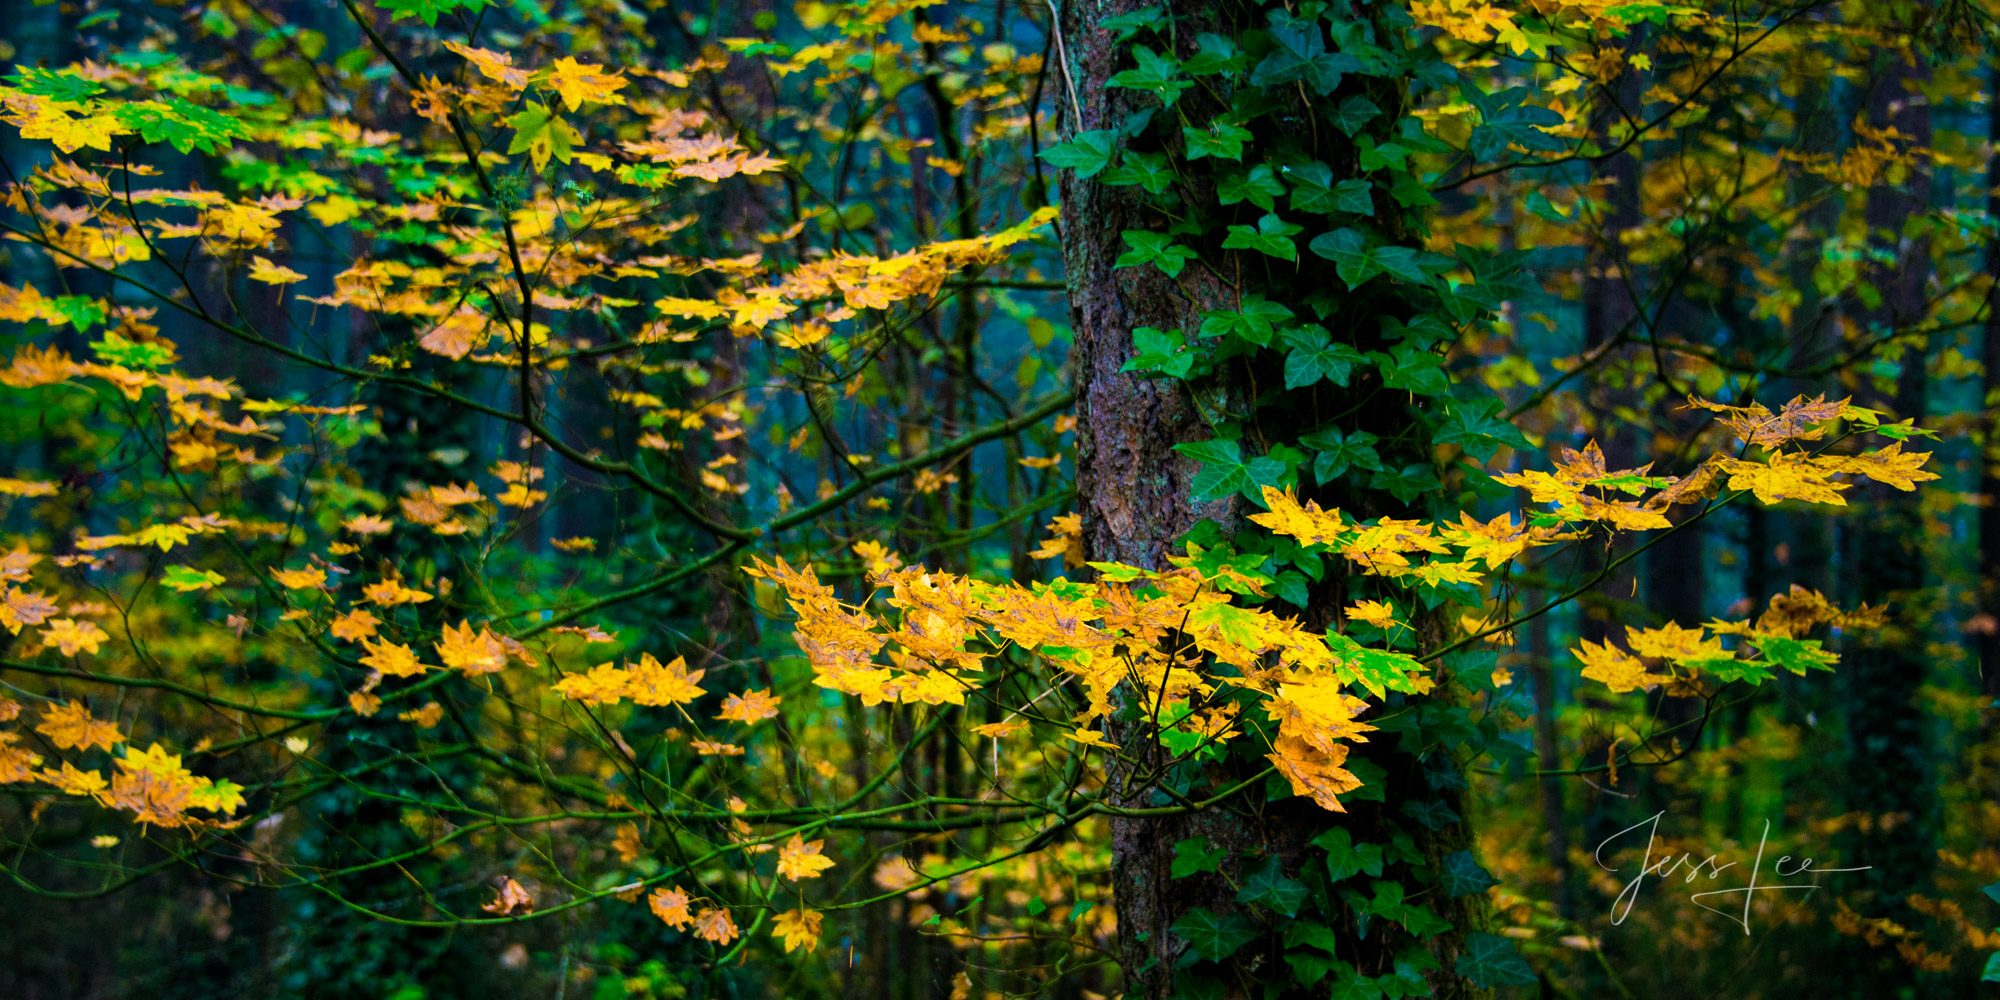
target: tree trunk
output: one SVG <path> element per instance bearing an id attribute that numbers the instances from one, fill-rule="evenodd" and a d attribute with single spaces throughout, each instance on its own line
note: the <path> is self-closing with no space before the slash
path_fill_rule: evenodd
<path id="1" fill-rule="evenodd" d="M 1345 414 L 1341 427 L 1406 439 L 1394 461 L 1431 462 L 1429 434 L 1412 430 L 1410 398 L 1357 371 L 1353 386 L 1280 393 L 1285 375 L 1267 360 L 1246 359 L 1195 383 L 1120 371 L 1135 354 L 1133 329 L 1183 330 L 1192 344 L 1205 311 L 1237 308 L 1251 286 L 1304 319 L 1325 290 L 1344 288 L 1329 261 L 1301 253 L 1296 275 L 1264 285 L 1194 260 L 1174 279 L 1152 266 L 1118 267 L 1125 230 L 1165 230 L 1167 222 L 1140 189 L 1062 172 L 1060 194 L 1074 336 L 1072 362 L 1078 398 L 1078 500 L 1088 558 L 1164 570 L 1180 536 L 1207 518 L 1233 534 L 1256 509 L 1239 494 L 1202 504 L 1190 498 L 1199 464 L 1173 450 L 1176 444 L 1213 439 L 1220 414 L 1248 415 L 1244 444 L 1293 441 Z M 1357 844 L 1378 844 L 1405 861 L 1384 871 L 1456 928 L 1430 941 L 1427 981 L 1435 996 L 1471 996 L 1474 988 L 1452 970 L 1464 933 L 1478 922 L 1484 894 L 1447 899 L 1432 875 L 1447 855 L 1473 847 L 1468 818 L 1432 827 L 1410 821 L 1403 806 L 1422 800 L 1465 818 L 1464 780 L 1447 753 L 1423 759 L 1403 751 L 1394 732 L 1380 732 L 1353 753 L 1382 772 L 1338 814 L 1291 794 L 1282 780 L 1261 781 L 1222 805 L 1190 814 L 1112 817 L 1113 884 L 1127 997 L 1311 995 L 1288 980 L 1286 920 L 1259 921 L 1260 936 L 1237 952 L 1231 981 L 1218 982 L 1175 970 L 1188 944 L 1170 928 L 1197 907 L 1219 914 L 1248 912 L 1236 899 L 1245 877 L 1278 857 L 1284 875 L 1310 881 L 1308 869 L 1326 854 L 1313 838 L 1340 828 Z M 1068 0 L 1058 22 L 1074 93 L 1059 93 L 1065 134 L 1119 128 L 1156 103 L 1138 91 L 1105 85 L 1134 60 L 1103 19 L 1149 6 L 1137 0 Z M 1211 765 L 1195 780 L 1180 767 L 1148 785 L 1114 764 L 1107 775 L 1107 803 L 1130 810 L 1175 803 L 1161 785 L 1180 776 L 1213 791 L 1233 787 L 1263 770 L 1262 749 Z M 1201 31 L 1232 38 L 1264 25 L 1264 13 L 1193 0 L 1167 3 L 1179 59 L 1191 55 Z M 1325 326 L 1358 333 L 1361 351 L 1381 347 L 1380 319 L 1409 319 L 1396 300 L 1367 286 L 1337 297 Z M 1339 957 L 1364 975 L 1395 974 L 1398 958 L 1379 922 L 1372 928 L 1343 908 L 1344 920 L 1324 919 L 1341 941 Z M 1337 482 L 1306 489 L 1300 492 L 1359 517 L 1423 514 L 1379 491 Z M 1309 629 L 1338 630 L 1348 582 L 1330 555 L 1327 575 L 1294 610 Z M 1320 104 L 1364 91 L 1388 112 L 1370 126 L 1385 138 L 1405 99 L 1408 83 L 1354 77 Z M 1198 172 L 1175 209 L 1190 216 L 1254 222 L 1258 212 L 1224 207 Z M 1199 837 L 1224 855 L 1219 871 L 1172 877 L 1177 843 Z M 1107 734 L 1147 766 L 1160 750 L 1138 722 L 1111 722 Z M 1132 148 L 1181 155 L 1179 128 L 1132 137 Z M 1198 128 L 1223 108 L 1190 92 L 1173 111 Z M 1443 643 L 1443 614 L 1419 613 L 1415 623 L 1423 649 Z M 1301 141 L 1314 105 L 1302 104 L 1290 124 L 1299 134 L 1259 134 L 1251 143 Z M 1351 147 L 1321 152 L 1321 158 L 1360 177 Z M 1319 886 L 1337 910 L 1342 888 L 1366 893 L 1366 878 Z M 1420 712 L 1450 708 L 1441 683 L 1439 697 L 1393 702 Z M 1350 141 L 1321 120 L 1311 141 L 1346 147 Z M 1204 261 L 1225 260 L 1217 240 L 1201 244 Z M 1280 127 L 1263 118 L 1246 127 L 1276 133 Z"/>

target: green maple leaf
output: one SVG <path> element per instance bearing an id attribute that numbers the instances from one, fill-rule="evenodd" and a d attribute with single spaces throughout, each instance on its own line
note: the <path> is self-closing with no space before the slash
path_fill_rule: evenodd
<path id="1" fill-rule="evenodd" d="M 375 6 L 392 13 L 391 21 L 398 21 L 412 17 L 420 19 L 427 27 L 435 27 L 440 15 L 456 10 L 463 9 L 472 14 L 480 13 L 486 5 L 486 0 L 375 0 Z"/>
<path id="2" fill-rule="evenodd" d="M 565 164 L 571 162 L 574 145 L 582 141 L 581 135 L 558 115 L 545 106 L 531 105 L 524 110 L 503 120 L 516 131 L 514 137 L 507 151 L 510 155 L 528 151 L 537 173 L 543 170 L 551 156 Z"/>
<path id="3" fill-rule="evenodd" d="M 197 570 L 187 565 L 175 565 L 167 568 L 160 579 L 163 585 L 181 593 L 208 589 L 225 582 L 225 577 L 211 570 Z"/>

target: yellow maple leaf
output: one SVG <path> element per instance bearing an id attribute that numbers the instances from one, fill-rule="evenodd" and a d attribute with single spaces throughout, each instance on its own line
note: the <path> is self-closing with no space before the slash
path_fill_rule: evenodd
<path id="1" fill-rule="evenodd" d="M 60 770 L 44 769 L 36 775 L 47 783 L 70 795 L 93 795 L 107 788 L 108 784 L 100 773 L 94 770 L 81 770 L 64 760 Z"/>
<path id="2" fill-rule="evenodd" d="M 405 587 L 400 580 L 388 579 L 363 587 L 364 600 L 384 607 L 405 604 L 426 603 L 434 598 L 431 594 Z"/>
<path id="3" fill-rule="evenodd" d="M 88 751 L 93 745 L 108 750 L 125 739 L 115 724 L 94 719 L 82 702 L 71 700 L 64 705 L 43 709 L 42 720 L 34 729 L 47 737 L 59 749 L 77 748 Z"/>
<path id="4" fill-rule="evenodd" d="M 693 925 L 695 920 L 690 910 L 690 899 L 685 891 L 677 887 L 655 889 L 648 900 L 650 911 L 666 924 L 678 930 L 684 930 Z"/>
<path id="5" fill-rule="evenodd" d="M 1655 683 L 1663 682 L 1672 678 L 1647 673 L 1639 659 L 1607 642 L 1601 644 L 1582 639 L 1577 649 L 1571 651 L 1584 665 L 1582 677 L 1602 682 L 1614 693 L 1624 693 Z"/>
<path id="6" fill-rule="evenodd" d="M 631 863 L 645 852 L 645 846 L 636 823 L 627 822 L 618 826 L 612 845 L 623 863 Z"/>
<path id="7" fill-rule="evenodd" d="M 434 644 L 446 667 L 473 676 L 497 672 L 505 668 L 507 661 L 506 647 L 484 626 L 475 636 L 468 621 L 463 619 L 457 628 L 447 626 L 442 631 L 443 641 Z"/>
<path id="8" fill-rule="evenodd" d="M 324 570 L 317 567 L 309 567 L 302 569 L 272 569 L 272 577 L 282 586 L 291 590 L 323 588 L 327 581 L 327 575 Z"/>
<path id="9" fill-rule="evenodd" d="M 363 640 L 364 648 L 369 652 L 359 661 L 385 675 L 402 677 L 420 674 L 429 668 L 419 662 L 410 646 L 385 641 Z"/>
<path id="10" fill-rule="evenodd" d="M 447 315 L 419 338 L 418 345 L 429 352 L 457 360 L 462 358 L 491 339 L 493 331 L 489 317 L 471 308 L 461 308 Z"/>
<path id="11" fill-rule="evenodd" d="M 1375 600 L 1363 600 L 1347 608 L 1349 616 L 1380 628 L 1387 629 L 1398 623 L 1394 615 L 1394 608 L 1384 602 Z"/>
<path id="12" fill-rule="evenodd" d="M 1078 728 L 1071 733 L 1065 734 L 1065 738 L 1083 745 L 1107 749 L 1119 749 L 1119 745 L 1105 740 L 1103 731 Z"/>
<path id="13" fill-rule="evenodd" d="M 728 910 L 724 908 L 706 908 L 693 916 L 694 932 L 697 937 L 719 945 L 725 945 L 739 936 L 739 932 Z"/>
<path id="14" fill-rule="evenodd" d="M 23 139 L 47 139 L 64 153 L 73 153 L 78 149 L 86 147 L 109 152 L 112 137 L 131 133 L 131 129 L 111 115 L 93 115 L 77 117 L 53 106 L 56 102 L 47 102 L 33 115 L 16 119 Z"/>
<path id="15" fill-rule="evenodd" d="M 469 60 L 482 75 L 518 92 L 527 86 L 530 74 L 525 70 L 513 67 L 511 55 L 474 47 L 450 40 L 441 42 L 447 49 Z"/>
<path id="16" fill-rule="evenodd" d="M 531 895 L 515 879 L 507 877 L 500 888 L 496 899 L 482 906 L 481 910 L 503 916 L 513 916 L 531 912 L 534 904 Z"/>
<path id="17" fill-rule="evenodd" d="M 1832 472 L 1860 475 L 1906 492 L 1914 491 L 1916 482 L 1940 479 L 1938 474 L 1922 470 L 1922 466 L 1930 459 L 1931 453 L 1902 453 L 1901 448 L 1903 443 L 1899 441 L 1879 450 L 1848 456 L 1827 455 L 1817 458 L 1815 465 Z"/>
<path id="18" fill-rule="evenodd" d="M 1016 720 L 1010 720 L 985 724 L 972 727 L 973 732 L 983 737 L 998 739 L 1011 736 L 1029 728 L 1028 722 Z"/>
<path id="19" fill-rule="evenodd" d="M 399 713 L 398 719 L 415 723 L 418 728 L 432 728 L 438 725 L 445 712 L 439 703 L 432 701 L 416 709 Z"/>
<path id="20" fill-rule="evenodd" d="M 247 276 L 251 280 L 269 284 L 282 285 L 305 280 L 306 275 L 275 263 L 269 259 L 261 256 L 254 256 L 252 266 Z"/>
<path id="21" fill-rule="evenodd" d="M 688 670 L 684 658 L 678 657 L 663 666 L 650 653 L 643 653 L 639 663 L 630 669 L 629 687 L 630 695 L 637 704 L 652 706 L 690 703 L 705 692 L 698 685 L 706 670 Z"/>
<path id="22" fill-rule="evenodd" d="M 1250 520 L 1277 534 L 1295 538 L 1303 545 L 1331 544 L 1348 529 L 1339 510 L 1322 510 L 1316 501 L 1308 501 L 1301 506 L 1290 488 L 1280 490 L 1266 485 L 1262 490 L 1267 512 L 1250 515 Z"/>
<path id="23" fill-rule="evenodd" d="M 565 57 L 556 60 L 551 71 L 549 86 L 558 93 L 572 112 L 579 110 L 583 103 L 624 104 L 625 98 L 615 92 L 627 85 L 628 81 L 617 70 L 607 73 L 603 66 L 582 64 L 573 58 Z"/>
<path id="24" fill-rule="evenodd" d="M 586 705 L 612 704 L 627 696 L 629 689 L 630 674 L 608 662 L 596 666 L 586 673 L 572 673 L 558 680 L 553 687 L 556 692 L 568 699 L 578 701 Z"/>
<path id="25" fill-rule="evenodd" d="M 356 608 L 333 620 L 330 626 L 331 634 L 340 639 L 351 641 L 364 639 L 374 636 L 381 621 L 365 609 Z"/>
<path id="26" fill-rule="evenodd" d="M 795 833 L 780 850 L 777 865 L 778 874 L 794 881 L 819 877 L 826 870 L 835 866 L 835 861 L 823 855 L 824 839 L 805 842 L 800 834 Z"/>
<path id="27" fill-rule="evenodd" d="M 75 655 L 80 651 L 94 654 L 98 652 L 101 643 L 111 637 L 91 622 L 64 618 L 51 620 L 40 633 L 43 646 L 54 645 L 65 655 Z"/>
<path id="28" fill-rule="evenodd" d="M 816 951 L 821 931 L 823 916 L 821 912 L 799 908 L 778 914 L 773 920 L 772 936 L 778 938 L 783 942 L 787 954 L 803 946 L 809 952 Z"/>
<path id="29" fill-rule="evenodd" d="M 769 688 L 728 696 L 716 718 L 727 721 L 735 721 L 751 724 L 777 716 L 779 712 L 778 706 L 783 697 L 771 695 Z"/>
<path id="30" fill-rule="evenodd" d="M 391 523 L 383 518 L 367 514 L 358 514 L 342 522 L 342 529 L 356 534 L 367 535 L 386 534 L 392 529 Z"/>

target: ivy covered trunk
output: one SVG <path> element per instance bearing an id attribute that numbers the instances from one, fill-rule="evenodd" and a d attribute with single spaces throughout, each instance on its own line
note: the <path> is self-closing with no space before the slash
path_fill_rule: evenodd
<path id="1" fill-rule="evenodd" d="M 1407 114 L 1414 89 L 1439 82 L 1435 57 L 1391 9 L 1178 2 L 1160 8 L 1129 0 L 1067 3 L 1061 17 L 1064 142 L 1044 157 L 1062 169 L 1063 243 L 1071 291 L 1078 412 L 1079 503 L 1087 558 L 1165 570 L 1181 559 L 1240 571 L 1243 595 L 1308 627 L 1421 656 L 1442 651 L 1461 608 L 1361 573 L 1324 546 L 1304 547 L 1257 524 L 1271 486 L 1361 519 L 1439 515 L 1470 505 L 1484 476 L 1454 461 L 1526 442 L 1497 415 L 1499 400 L 1448 399 L 1443 358 L 1459 323 L 1507 296 L 1507 260 L 1478 259 L 1487 287 L 1445 304 L 1435 275 L 1461 262 L 1420 250 L 1430 197 L 1407 157 L 1436 145 Z M 1461 763 L 1497 735 L 1474 724 L 1463 706 L 1470 684 L 1490 687 L 1491 653 L 1445 656 L 1436 689 L 1423 696 L 1377 691 L 1359 720 L 1376 727 L 1319 789 L 1286 778 L 1276 722 L 1246 711 L 1225 751 L 1181 762 L 1155 738 L 1153 707 L 1125 702 L 1106 730 L 1126 758 L 1108 765 L 1114 890 L 1130 997 L 1277 995 L 1472 995 L 1482 986 L 1533 980 L 1504 940 L 1477 931 L 1489 877 L 1475 859 Z M 1398 623 L 1384 627 L 1347 619 L 1344 607 L 1377 599 L 1395 607 Z"/>

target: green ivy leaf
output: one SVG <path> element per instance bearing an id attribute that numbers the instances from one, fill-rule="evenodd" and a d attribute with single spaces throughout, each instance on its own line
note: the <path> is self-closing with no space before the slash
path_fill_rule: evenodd
<path id="1" fill-rule="evenodd" d="M 1293 185 L 1290 202 L 1291 209 L 1315 214 L 1328 215 L 1341 210 L 1333 185 L 1331 168 L 1317 160 L 1286 167 L 1287 178 Z"/>
<path id="2" fill-rule="evenodd" d="M 1347 283 L 1349 290 L 1355 289 L 1382 270 L 1366 249 L 1366 237 L 1354 228 L 1341 228 L 1314 238 L 1308 245 L 1308 249 L 1320 256 L 1333 262 L 1340 278 Z"/>
<path id="3" fill-rule="evenodd" d="M 1169 190 L 1175 177 L 1165 154 L 1136 153 L 1127 151 L 1120 165 L 1105 172 L 1102 183 L 1113 186 L 1131 186 L 1136 185 L 1153 194 L 1162 194 Z"/>
<path id="4" fill-rule="evenodd" d="M 1484 990 L 1505 985 L 1528 985 L 1537 982 L 1537 976 L 1506 938 L 1481 931 L 1473 931 L 1467 934 L 1464 950 L 1457 959 L 1455 971 Z"/>
<path id="5" fill-rule="evenodd" d="M 1300 443 L 1316 452 L 1313 467 L 1313 474 L 1316 481 L 1322 484 L 1330 483 L 1352 467 L 1375 472 L 1383 467 L 1374 445 L 1379 438 L 1370 432 L 1357 430 L 1349 434 L 1337 427 L 1329 427 L 1300 437 Z"/>
<path id="6" fill-rule="evenodd" d="M 1483 397 L 1475 400 L 1450 400 L 1446 405 L 1448 416 L 1433 435 L 1433 442 L 1440 444 L 1459 444 L 1467 454 L 1484 463 L 1503 445 L 1525 453 L 1532 447 L 1516 426 L 1500 414 L 1505 402 L 1497 397 Z"/>
<path id="7" fill-rule="evenodd" d="M 1461 850 L 1446 856 L 1440 872 L 1442 886 L 1448 896 L 1455 898 L 1483 892 L 1488 888 L 1500 882 L 1481 866 L 1469 851 Z"/>
<path id="8" fill-rule="evenodd" d="M 1352 95 L 1343 100 L 1329 115 L 1331 122 L 1345 134 L 1353 136 L 1370 121 L 1381 113 L 1381 109 L 1367 97 L 1360 95 Z"/>
<path id="9" fill-rule="evenodd" d="M 1403 805 L 1402 812 L 1432 830 L 1437 831 L 1460 822 L 1462 818 L 1442 799 L 1406 801 Z"/>
<path id="10" fill-rule="evenodd" d="M 1980 981 L 1993 982 L 2000 982 L 2000 951 L 1989 956 Z"/>
<path id="11" fill-rule="evenodd" d="M 1274 171 L 1269 165 L 1260 164 L 1245 172 L 1233 172 L 1223 177 L 1216 188 L 1220 204 L 1231 205 L 1247 200 L 1268 212 L 1274 210 L 1276 198 L 1285 194 L 1285 188 L 1277 179 Z"/>
<path id="12" fill-rule="evenodd" d="M 1355 845 L 1348 830 L 1344 828 L 1334 828 L 1319 835 L 1310 843 L 1326 852 L 1326 864 L 1329 880 L 1338 882 L 1364 872 L 1371 876 L 1380 876 L 1384 863 L 1382 849 L 1378 844 L 1366 843 Z"/>
<path id="13" fill-rule="evenodd" d="M 1330 972 L 1341 970 L 1343 974 L 1351 974 L 1352 967 L 1336 959 L 1310 951 L 1288 951 L 1285 955 L 1286 962 L 1292 967 L 1294 977 L 1300 985 L 1310 987 L 1326 976 Z"/>
<path id="14" fill-rule="evenodd" d="M 1279 486 L 1283 483 L 1285 470 L 1284 463 L 1270 456 L 1261 456 L 1245 460 L 1241 457 L 1238 440 L 1215 440 L 1177 444 L 1173 449 L 1204 464 L 1194 477 L 1191 486 L 1191 499 L 1197 503 L 1211 502 L 1239 492 L 1253 501 L 1260 499 L 1262 486 Z"/>
<path id="15" fill-rule="evenodd" d="M 1562 125 L 1565 120 L 1561 114 L 1549 108 L 1522 104 L 1528 93 L 1526 87 L 1515 87 L 1493 94 L 1487 94 L 1471 81 L 1462 81 L 1459 86 L 1460 93 L 1480 111 L 1482 123 L 1470 133 L 1468 150 L 1476 161 L 1495 161 L 1513 144 L 1530 151 L 1555 151 L 1563 148 L 1562 140 L 1543 129 Z"/>
<path id="16" fill-rule="evenodd" d="M 1394 181 L 1390 189 L 1391 197 L 1405 208 L 1414 208 L 1431 206 L 1439 204 L 1438 200 L 1432 195 L 1427 184 L 1415 175 L 1402 172 L 1394 172 Z"/>
<path id="17" fill-rule="evenodd" d="M 1363 64 L 1355 57 L 1343 52 L 1330 53 L 1326 50 L 1324 37 L 1316 19 L 1295 18 L 1286 11 L 1272 11 L 1269 16 L 1269 34 L 1276 46 L 1251 73 L 1248 81 L 1255 86 L 1268 88 L 1300 80 L 1318 96 L 1328 95 L 1339 86 L 1343 73 L 1360 71 Z"/>
<path id="18" fill-rule="evenodd" d="M 1375 472 L 1369 481 L 1370 488 L 1387 490 L 1398 500 L 1407 503 L 1425 494 L 1437 492 L 1443 488 L 1431 465 L 1427 463 L 1411 463 L 1396 469 L 1386 469 Z"/>
<path id="19" fill-rule="evenodd" d="M 1339 386 L 1347 386 L 1353 365 L 1366 362 L 1367 357 L 1351 345 L 1331 341 L 1327 331 L 1318 325 L 1306 325 L 1286 331 L 1285 338 L 1294 345 L 1286 357 L 1285 370 L 1285 384 L 1288 390 L 1312 385 L 1324 378 Z"/>
<path id="20" fill-rule="evenodd" d="M 1261 293 L 1250 293 L 1244 297 L 1238 309 L 1234 311 L 1212 311 L 1204 314 L 1202 323 L 1198 330 L 1198 337 L 1233 336 L 1260 346 L 1268 346 L 1273 338 L 1276 324 L 1293 317 L 1294 313 L 1287 306 L 1267 300 Z"/>
<path id="21" fill-rule="evenodd" d="M 1261 906 L 1293 918 L 1307 898 L 1308 890 L 1306 885 L 1283 874 L 1280 859 L 1273 855 L 1267 858 L 1264 867 L 1246 877 L 1236 897 L 1237 902 Z"/>
<path id="22" fill-rule="evenodd" d="M 1168 106 L 1173 105 L 1183 91 L 1193 84 L 1189 81 L 1177 78 L 1179 64 L 1171 57 L 1160 55 L 1144 45 L 1136 45 L 1131 50 L 1137 65 L 1113 75 L 1106 82 L 1106 86 L 1140 90 L 1153 94 Z"/>
<path id="23" fill-rule="evenodd" d="M 1088 178 L 1104 170 L 1110 163 L 1117 134 L 1115 130 L 1095 130 L 1078 133 L 1069 141 L 1042 151 L 1039 156 L 1054 167 L 1073 169 L 1079 178 Z"/>
<path id="24" fill-rule="evenodd" d="M 1258 935 L 1257 925 L 1246 915 L 1239 913 L 1218 915 L 1206 908 L 1197 907 L 1189 911 L 1173 924 L 1170 929 L 1188 943 L 1191 949 L 1208 961 L 1223 961 Z"/>
<path id="25" fill-rule="evenodd" d="M 1385 271 L 1413 282 L 1424 283 L 1429 274 L 1447 271 L 1458 265 L 1457 261 L 1449 257 L 1404 246 L 1391 245 L 1374 248 L 1369 254 L 1375 263 Z"/>
<path id="26" fill-rule="evenodd" d="M 1553 204 L 1542 191 L 1531 191 L 1524 200 L 1524 208 L 1529 212 L 1547 221 L 1561 223 L 1569 221 Z"/>
<path id="27" fill-rule="evenodd" d="M 1185 840 L 1174 841 L 1174 865 L 1171 878 L 1186 878 L 1195 872 L 1213 872 L 1228 852 L 1219 848 L 1208 850 L 1208 838 L 1204 836 L 1191 836 Z"/>
<path id="28" fill-rule="evenodd" d="M 1240 225 L 1229 226 L 1223 249 L 1252 249 L 1283 260 L 1297 262 L 1297 248 L 1291 236 L 1302 231 L 1304 227 L 1287 223 L 1275 214 L 1267 213 L 1260 218 L 1256 228 Z"/>
<path id="29" fill-rule="evenodd" d="M 1212 123 L 1207 130 L 1184 126 L 1183 131 L 1187 146 L 1187 159 L 1192 160 L 1210 157 L 1235 161 L 1241 161 L 1244 144 L 1252 138 L 1252 132 L 1240 126 L 1219 121 Z"/>
<path id="30" fill-rule="evenodd" d="M 1142 29 L 1157 28 L 1164 19 L 1163 9 L 1158 6 L 1150 6 L 1122 14 L 1104 18 L 1099 23 L 1100 28 L 1114 32 L 1114 41 L 1121 43 L 1127 41 Z"/>
<path id="31" fill-rule="evenodd" d="M 1138 353 L 1120 368 L 1120 372 L 1157 372 L 1179 379 L 1187 379 L 1197 355 L 1187 350 L 1184 335 L 1179 331 L 1163 331 L 1150 327 L 1138 327 L 1133 330 L 1134 343 Z"/>
<path id="32" fill-rule="evenodd" d="M 1338 210 L 1365 216 L 1374 216 L 1374 208 L 1371 184 L 1365 180 L 1354 179 L 1340 182 L 1331 190 L 1335 206 Z"/>
<path id="33" fill-rule="evenodd" d="M 1307 919 L 1288 922 L 1285 928 L 1284 943 L 1287 948 L 1294 948 L 1303 945 L 1320 949 L 1331 954 L 1337 954 L 1340 949 L 1340 939 L 1338 934 L 1329 927 L 1316 921 Z"/>
<path id="34" fill-rule="evenodd" d="M 1240 72 L 1247 62 L 1232 39 L 1212 32 L 1203 32 L 1196 36 L 1197 52 L 1186 60 L 1181 67 L 1184 72 L 1196 76 Z"/>
<path id="35" fill-rule="evenodd" d="M 1375 361 L 1382 375 L 1385 387 L 1428 396 L 1442 396 L 1448 394 L 1450 387 L 1449 380 L 1442 368 L 1444 360 L 1440 355 L 1406 344 L 1395 346 L 1392 352 L 1370 352 L 1369 357 Z"/>
<path id="36" fill-rule="evenodd" d="M 1158 232 L 1127 230 L 1120 234 L 1131 249 L 1117 259 L 1115 269 L 1152 263 L 1169 277 L 1179 276 L 1187 261 L 1197 259 L 1196 253 L 1191 249 L 1173 244 L 1170 236 Z"/>

